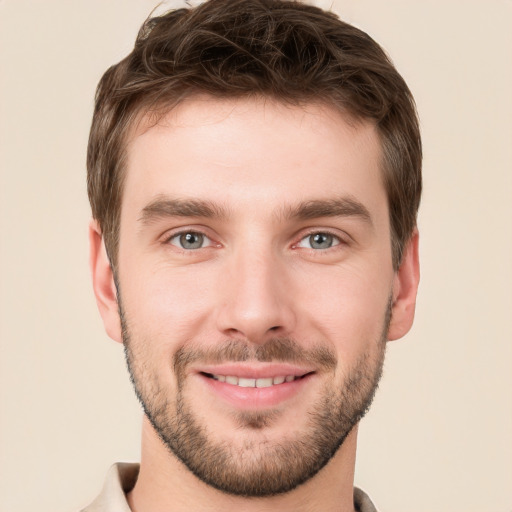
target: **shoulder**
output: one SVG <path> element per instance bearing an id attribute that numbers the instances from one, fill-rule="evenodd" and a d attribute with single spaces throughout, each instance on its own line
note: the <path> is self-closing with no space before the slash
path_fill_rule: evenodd
<path id="1" fill-rule="evenodd" d="M 354 486 L 354 505 L 356 512 L 377 512 L 377 510 L 369 497 L 365 492 L 358 488 Z"/>
<path id="2" fill-rule="evenodd" d="M 101 492 L 95 500 L 90 504 L 79 512 L 130 512 L 126 497 L 126 493 L 132 489 L 136 481 L 139 471 L 139 464 L 133 463 L 116 463 L 109 469 Z"/>

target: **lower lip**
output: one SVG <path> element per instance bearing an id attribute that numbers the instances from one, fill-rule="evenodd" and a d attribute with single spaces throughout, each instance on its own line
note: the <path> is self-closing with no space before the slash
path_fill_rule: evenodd
<path id="1" fill-rule="evenodd" d="M 202 374 L 198 374 L 211 391 L 238 409 L 247 410 L 261 409 L 274 407 L 285 401 L 290 399 L 297 395 L 313 378 L 313 373 L 306 376 L 296 380 L 263 388 L 249 387 L 242 387 L 235 385 L 225 383 L 206 376 Z"/>

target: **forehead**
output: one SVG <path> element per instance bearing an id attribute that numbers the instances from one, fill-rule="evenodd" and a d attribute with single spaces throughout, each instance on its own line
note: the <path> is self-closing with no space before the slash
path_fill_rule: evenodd
<path id="1" fill-rule="evenodd" d="M 311 104 L 291 106 L 266 98 L 220 100 L 205 96 L 187 100 L 156 121 L 148 117 L 142 120 L 129 138 L 127 146 L 127 163 L 122 205 L 122 211 L 142 210 L 146 204 L 163 194 L 181 198 L 198 198 L 223 203 L 230 209 L 253 207 L 263 201 L 267 207 L 281 208 L 312 199 L 328 199 L 332 196 L 348 195 L 364 198 L 371 208 L 373 203 L 385 202 L 385 194 L 380 171 L 381 149 L 375 126 L 371 122 L 357 121 L 324 104 Z"/>

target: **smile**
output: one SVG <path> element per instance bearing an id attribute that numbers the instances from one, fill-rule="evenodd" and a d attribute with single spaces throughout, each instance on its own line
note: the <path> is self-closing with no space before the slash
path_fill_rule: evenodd
<path id="1" fill-rule="evenodd" d="M 240 364 L 224 364 L 209 368 L 202 368 L 195 372 L 211 394 L 211 398 L 216 397 L 226 401 L 239 410 L 251 410 L 266 409 L 276 407 L 298 395 L 312 382 L 317 372 L 313 369 L 287 364 L 266 364 L 262 365 Z"/>
<path id="2" fill-rule="evenodd" d="M 263 378 L 246 378 L 228 375 L 205 374 L 209 377 L 220 382 L 246 388 L 265 388 L 282 384 L 286 382 L 289 383 L 304 376 L 298 376 L 292 375 Z"/>

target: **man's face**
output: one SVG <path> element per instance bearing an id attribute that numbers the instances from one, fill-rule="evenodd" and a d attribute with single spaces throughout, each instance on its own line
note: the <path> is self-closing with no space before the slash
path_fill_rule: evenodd
<path id="1" fill-rule="evenodd" d="M 369 405 L 380 375 L 389 321 L 395 275 L 392 268 L 388 206 L 379 166 L 381 154 L 377 133 L 371 124 L 347 122 L 338 112 L 323 106 L 290 107 L 268 100 L 223 100 L 199 98 L 185 102 L 155 125 L 142 126 L 129 141 L 126 176 L 122 204 L 117 278 L 126 354 L 137 392 L 153 427 L 170 450 L 200 479 L 226 492 L 259 497 L 287 491 L 311 477 L 327 463 Z"/>

